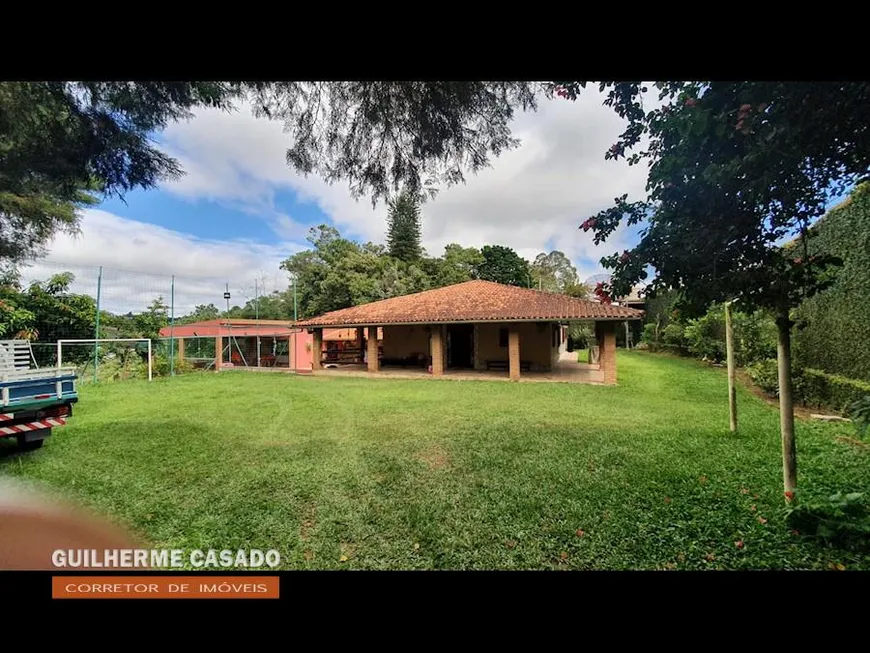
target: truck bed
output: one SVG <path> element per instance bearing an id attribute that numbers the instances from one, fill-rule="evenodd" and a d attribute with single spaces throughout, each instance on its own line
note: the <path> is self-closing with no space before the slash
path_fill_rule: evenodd
<path id="1" fill-rule="evenodd" d="M 0 410 L 5 412 L 14 408 L 19 410 L 57 402 L 77 401 L 75 386 L 76 372 L 74 368 L 43 368 L 41 369 L 6 371 L 0 372 Z"/>

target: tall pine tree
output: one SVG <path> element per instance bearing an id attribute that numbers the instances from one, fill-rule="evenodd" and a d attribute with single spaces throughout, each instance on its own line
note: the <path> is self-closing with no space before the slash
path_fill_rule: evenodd
<path id="1" fill-rule="evenodd" d="M 387 242 L 389 255 L 397 259 L 407 262 L 417 261 L 422 255 L 422 249 L 420 244 L 421 232 L 419 199 L 410 193 L 404 191 L 388 203 L 389 208 L 387 220 Z"/>

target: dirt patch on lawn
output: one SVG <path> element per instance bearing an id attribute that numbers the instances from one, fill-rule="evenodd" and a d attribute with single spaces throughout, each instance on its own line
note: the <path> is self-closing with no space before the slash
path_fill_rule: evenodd
<path id="1" fill-rule="evenodd" d="M 439 445 L 433 445 L 418 452 L 416 458 L 425 464 L 430 470 L 440 470 L 450 465 L 450 455 L 444 448 Z"/>
<path id="2" fill-rule="evenodd" d="M 316 505 L 312 504 L 308 504 L 304 509 L 301 516 L 302 520 L 300 528 L 300 538 L 302 541 L 306 541 L 310 539 L 310 535 L 316 524 Z"/>

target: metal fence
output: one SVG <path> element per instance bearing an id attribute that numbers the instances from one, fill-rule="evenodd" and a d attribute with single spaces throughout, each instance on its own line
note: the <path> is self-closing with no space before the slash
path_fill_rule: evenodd
<path id="1" fill-rule="evenodd" d="M 27 334 L 39 365 L 56 365 L 60 340 L 64 364 L 76 364 L 84 382 L 145 376 L 148 359 L 153 361 L 156 375 L 172 375 L 205 367 L 199 363 L 216 357 L 214 338 L 194 338 L 178 351 L 178 337 L 159 337 L 159 329 L 164 326 L 172 332 L 176 326 L 192 322 L 227 318 L 230 314 L 248 319 L 265 334 L 269 329 L 270 320 L 294 320 L 292 302 L 287 302 L 286 309 L 276 316 L 275 293 L 288 293 L 290 283 L 285 273 L 263 274 L 246 280 L 166 275 L 40 260 L 21 268 L 19 283 L 37 317 Z M 260 307 L 266 298 L 272 298 L 268 320 L 260 317 Z M 246 360 L 245 366 L 260 366 L 262 344 L 258 333 L 256 362 Z M 130 338 L 143 338 L 140 342 L 107 342 Z M 146 354 L 149 338 L 153 349 L 153 360 Z"/>

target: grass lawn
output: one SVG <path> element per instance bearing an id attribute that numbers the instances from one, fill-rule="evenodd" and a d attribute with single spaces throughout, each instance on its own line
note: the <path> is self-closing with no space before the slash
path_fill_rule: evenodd
<path id="1" fill-rule="evenodd" d="M 40 450 L 18 456 L 13 445 L 0 444 L 0 473 L 40 482 L 115 519 L 143 537 L 145 546 L 188 549 L 279 549 L 283 568 L 302 569 L 655 569 L 776 568 L 870 568 L 870 553 L 829 547 L 790 533 L 783 516 L 778 412 L 745 389 L 739 389 L 740 433 L 729 434 L 725 372 L 688 360 L 619 351 L 619 386 L 436 380 L 378 380 L 232 372 L 83 387 L 75 417 Z M 837 438 L 854 435 L 851 425 L 797 422 L 800 497 L 815 498 L 834 492 L 870 491 L 869 449 Z"/>

